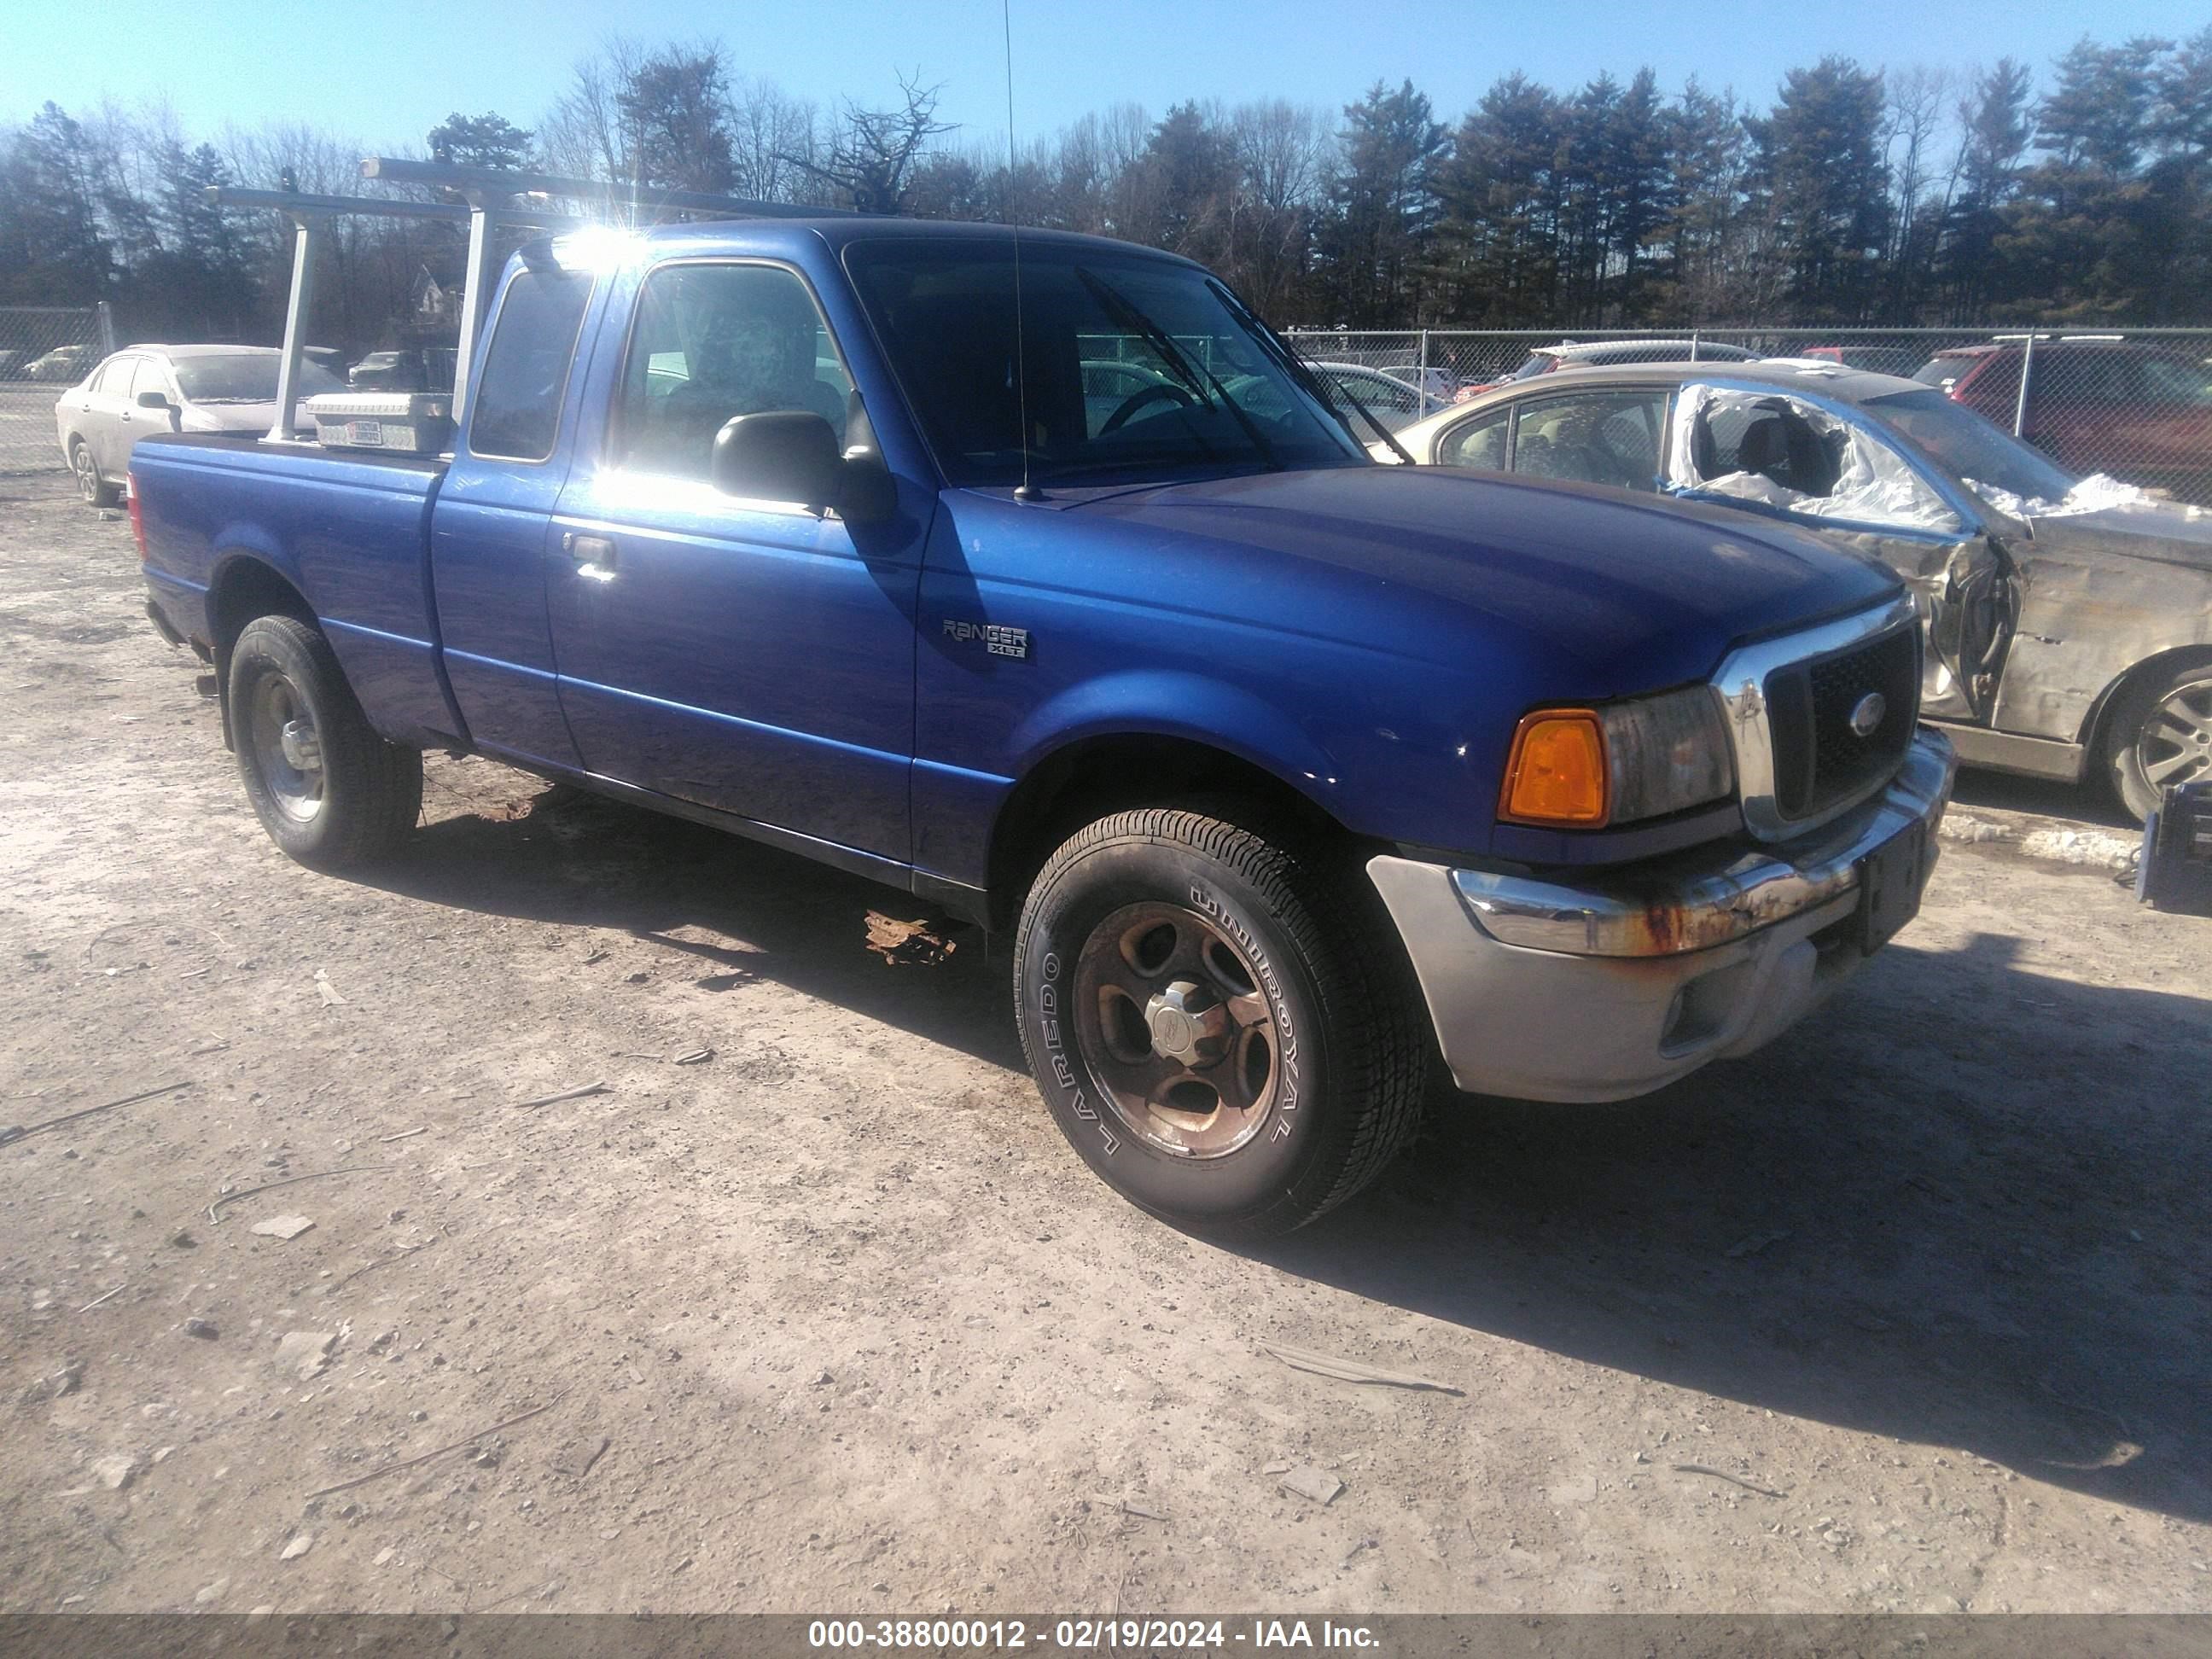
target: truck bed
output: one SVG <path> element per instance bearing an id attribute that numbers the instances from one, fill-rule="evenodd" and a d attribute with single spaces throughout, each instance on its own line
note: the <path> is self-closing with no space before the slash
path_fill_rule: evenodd
<path id="1" fill-rule="evenodd" d="M 364 708 L 381 734 L 392 740 L 427 747 L 459 741 L 464 733 L 437 659 L 438 629 L 429 572 L 428 517 L 447 467 L 441 457 L 328 451 L 313 444 L 272 444 L 255 439 L 169 434 L 143 439 L 132 453 L 131 476 L 149 550 L 146 572 L 154 602 L 176 632 L 204 646 L 220 637 L 225 571 L 239 557 L 259 557 L 289 580 L 312 605 Z"/>

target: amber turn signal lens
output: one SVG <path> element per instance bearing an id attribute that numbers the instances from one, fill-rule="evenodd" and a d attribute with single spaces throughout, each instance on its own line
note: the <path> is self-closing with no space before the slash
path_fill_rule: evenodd
<path id="1" fill-rule="evenodd" d="M 1501 799 L 1501 817 L 1515 823 L 1583 828 L 1600 828 L 1609 819 L 1608 767 L 1602 725 L 1597 713 L 1586 709 L 1540 710 L 1522 717 L 1515 734 Z"/>

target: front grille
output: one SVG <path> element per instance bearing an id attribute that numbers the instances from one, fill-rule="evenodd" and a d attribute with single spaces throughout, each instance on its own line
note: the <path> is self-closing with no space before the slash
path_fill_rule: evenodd
<path id="1" fill-rule="evenodd" d="M 1772 744 L 1776 811 L 1786 820 L 1812 817 L 1863 795 L 1892 775 L 1911 742 L 1917 721 L 1919 682 L 1917 628 L 1908 625 L 1837 653 L 1784 666 L 1768 676 L 1765 690 Z M 1879 723 L 1863 737 L 1852 726 L 1853 714 L 1870 694 L 1879 695 L 1886 706 Z"/>

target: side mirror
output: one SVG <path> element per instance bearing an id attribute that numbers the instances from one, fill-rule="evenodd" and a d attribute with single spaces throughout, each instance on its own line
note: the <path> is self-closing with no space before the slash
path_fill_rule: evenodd
<path id="1" fill-rule="evenodd" d="M 136 402 L 138 406 L 144 409 L 167 411 L 173 407 L 166 394 L 159 391 L 149 390 L 137 394 Z"/>
<path id="2" fill-rule="evenodd" d="M 823 416 L 804 411 L 778 411 L 733 416 L 715 434 L 708 475 L 714 488 L 724 494 L 753 499 L 797 502 L 819 513 L 835 508 L 850 524 L 882 522 L 896 514 L 896 486 L 879 459 L 871 454 L 849 459 L 840 454 L 834 429 Z"/>
<path id="3" fill-rule="evenodd" d="M 836 505 L 842 493 L 842 463 L 834 431 L 827 420 L 817 415 L 798 411 L 778 411 L 733 416 L 720 428 L 713 442 L 709 476 L 715 489 L 727 495 L 763 500 L 797 502 L 817 512 Z"/>

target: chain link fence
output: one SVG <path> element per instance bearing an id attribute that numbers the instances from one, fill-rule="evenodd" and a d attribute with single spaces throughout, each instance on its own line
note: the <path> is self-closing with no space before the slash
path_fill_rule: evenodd
<path id="1" fill-rule="evenodd" d="M 1495 383 L 1584 362 L 1796 356 L 1914 379 L 1951 397 L 2047 453 L 2077 477 L 2099 472 L 2212 507 L 2212 329 L 2014 330 L 1932 329 L 1768 329 L 1393 331 L 1289 330 L 1285 337 L 1311 366 L 1355 394 L 1389 425 L 1402 428 Z M 393 294 L 356 296 L 337 283 L 319 286 L 307 338 L 343 343 L 314 353 L 332 383 L 409 390 L 449 386 L 459 306 L 458 245 L 411 250 L 412 279 Z M 0 307 L 0 477 L 64 469 L 66 464 L 56 434 L 53 402 L 119 344 L 106 308 Z"/>
<path id="2" fill-rule="evenodd" d="M 1749 357 L 1805 357 L 1914 380 L 1944 393 L 2045 452 L 2075 477 L 2101 473 L 2197 504 L 2212 506 L 2212 329 L 2033 330 L 2015 329 L 1769 329 L 1399 331 L 1289 330 L 1285 337 L 1310 365 L 1354 392 L 1389 424 L 1401 427 L 1496 383 L 1588 363 L 1681 360 L 1741 361 Z"/>
<path id="3" fill-rule="evenodd" d="M 65 470 L 66 464 L 59 445 L 53 405 L 61 393 L 78 382 L 113 346 L 113 333 L 104 307 L 0 307 L 0 477 Z"/>

